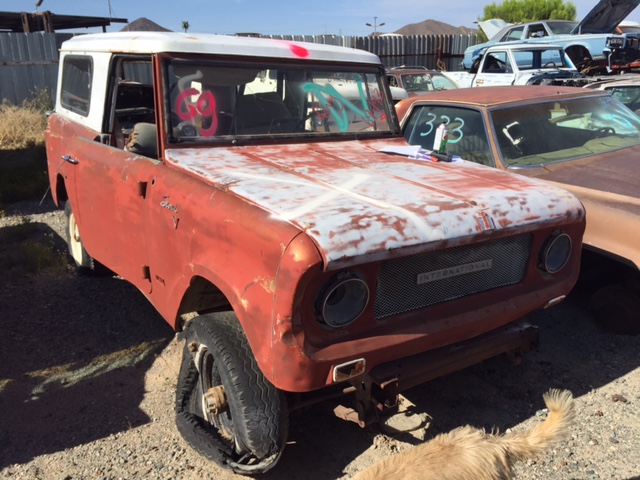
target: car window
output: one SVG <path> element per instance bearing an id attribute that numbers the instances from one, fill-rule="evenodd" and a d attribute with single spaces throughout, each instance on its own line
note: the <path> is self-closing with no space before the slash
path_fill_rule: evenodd
<path id="1" fill-rule="evenodd" d="M 464 159 L 488 165 L 493 165 L 487 135 L 481 113 L 477 110 L 466 108 L 435 105 L 425 105 L 413 109 L 404 129 L 404 136 L 410 145 L 418 145 L 425 149 L 434 150 L 435 131 L 440 124 L 444 123 L 448 126 L 449 134 L 449 139 L 446 145 L 446 153 L 459 156 Z"/>
<path id="2" fill-rule="evenodd" d="M 543 50 L 539 49 L 527 50 L 515 50 L 512 52 L 515 61 L 518 66 L 519 70 L 524 70 L 544 68 L 564 68 L 568 66 L 565 61 L 564 53 L 560 48 Z"/>
<path id="3" fill-rule="evenodd" d="M 245 136 L 312 135 L 316 136 L 339 135 L 370 135 L 393 132 L 396 128 L 395 119 L 390 113 L 392 106 L 385 93 L 385 76 L 375 67 L 329 67 L 308 63 L 297 65 L 271 65 L 237 62 L 208 62 L 176 58 L 163 61 L 164 73 L 169 90 L 165 99 L 170 115 L 168 132 L 171 142 L 197 142 L 228 141 Z"/>
<path id="4" fill-rule="evenodd" d="M 483 70 L 489 73 L 512 73 L 513 71 L 509 57 L 506 51 L 492 51 L 490 54 L 486 55 Z"/>
<path id="5" fill-rule="evenodd" d="M 89 113 L 93 72 L 93 63 L 90 56 L 68 55 L 64 57 L 63 66 L 60 98 L 61 106 L 86 117 Z"/>
<path id="6" fill-rule="evenodd" d="M 631 109 L 635 111 L 640 109 L 640 85 L 636 86 L 628 86 L 612 87 L 607 89 L 612 95 L 615 98 L 624 104 Z"/>
<path id="7" fill-rule="evenodd" d="M 403 88 L 408 92 L 427 92 L 446 89 L 453 89 L 458 88 L 456 84 L 445 76 L 444 75 L 428 73 L 414 73 L 410 74 L 401 74 Z"/>
<path id="8" fill-rule="evenodd" d="M 533 24 L 529 25 L 526 38 L 541 38 L 547 36 L 547 33 L 544 24 L 540 23 L 536 24 Z"/>
<path id="9" fill-rule="evenodd" d="M 502 42 L 510 41 L 521 40 L 523 33 L 524 29 L 524 25 L 520 25 L 520 26 L 515 27 L 507 31 L 499 41 Z"/>
<path id="10" fill-rule="evenodd" d="M 545 23 L 547 24 L 547 28 L 551 31 L 553 35 L 560 35 L 569 34 L 573 31 L 577 24 L 576 22 L 566 21 L 549 21 Z"/>
<path id="11" fill-rule="evenodd" d="M 520 167 L 554 163 L 587 156 L 597 155 L 640 144 L 640 118 L 627 108 L 609 95 L 602 95 L 585 98 L 579 98 L 558 102 L 546 102 L 496 110 L 490 113 L 502 159 L 509 167 Z"/>

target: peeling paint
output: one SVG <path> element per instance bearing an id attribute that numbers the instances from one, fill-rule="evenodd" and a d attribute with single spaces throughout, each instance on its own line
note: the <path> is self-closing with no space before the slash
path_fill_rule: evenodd
<path id="1" fill-rule="evenodd" d="M 563 190 L 521 176 L 515 177 L 493 169 L 488 169 L 464 162 L 459 164 L 428 164 L 403 157 L 379 153 L 364 142 L 351 141 L 325 144 L 166 150 L 167 162 L 192 173 L 201 172 L 205 180 L 270 212 L 276 218 L 294 225 L 311 236 L 323 253 L 328 264 L 339 260 L 405 247 L 467 236 L 470 231 L 480 233 L 477 219 L 481 212 L 492 212 L 497 228 L 514 228 L 543 220 L 552 221 L 565 218 L 568 212 L 574 212 L 577 219 L 582 215 L 582 207 L 574 196 Z"/>

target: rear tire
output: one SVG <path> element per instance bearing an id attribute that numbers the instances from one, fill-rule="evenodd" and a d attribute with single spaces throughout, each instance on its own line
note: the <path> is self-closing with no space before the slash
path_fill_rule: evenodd
<path id="1" fill-rule="evenodd" d="M 190 446 L 209 460 L 240 474 L 256 474 L 265 472 L 276 465 L 283 451 L 287 435 L 288 421 L 284 393 L 273 386 L 264 376 L 259 368 L 236 316 L 231 312 L 221 312 L 196 317 L 188 323 L 185 332 L 186 339 L 178 381 L 176 399 L 176 421 L 179 432 Z M 213 401 L 221 409 L 216 412 L 206 408 L 206 392 L 216 392 L 218 400 L 222 391 L 227 401 Z"/>
<path id="2" fill-rule="evenodd" d="M 69 252 L 80 272 L 88 274 L 101 275 L 109 273 L 109 270 L 88 254 L 83 244 L 71 205 L 69 201 L 67 201 L 64 208 L 66 219 L 66 238 Z"/>

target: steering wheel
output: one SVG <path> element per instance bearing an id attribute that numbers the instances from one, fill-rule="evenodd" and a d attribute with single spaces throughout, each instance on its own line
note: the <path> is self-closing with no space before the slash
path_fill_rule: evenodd
<path id="1" fill-rule="evenodd" d="M 614 128 L 610 127 L 603 127 L 596 130 L 597 134 L 596 138 L 601 138 L 605 136 L 611 135 L 615 135 L 616 133 Z"/>
<path id="2" fill-rule="evenodd" d="M 543 65 L 543 68 L 554 67 L 552 68 L 557 68 L 557 66 L 554 61 L 549 61 Z"/>

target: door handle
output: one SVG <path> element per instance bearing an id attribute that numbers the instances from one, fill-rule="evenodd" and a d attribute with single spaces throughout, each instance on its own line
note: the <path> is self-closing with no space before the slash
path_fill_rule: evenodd
<path id="1" fill-rule="evenodd" d="M 76 165 L 80 162 L 78 160 L 74 159 L 69 155 L 63 155 L 61 158 L 65 161 L 72 164 Z"/>

